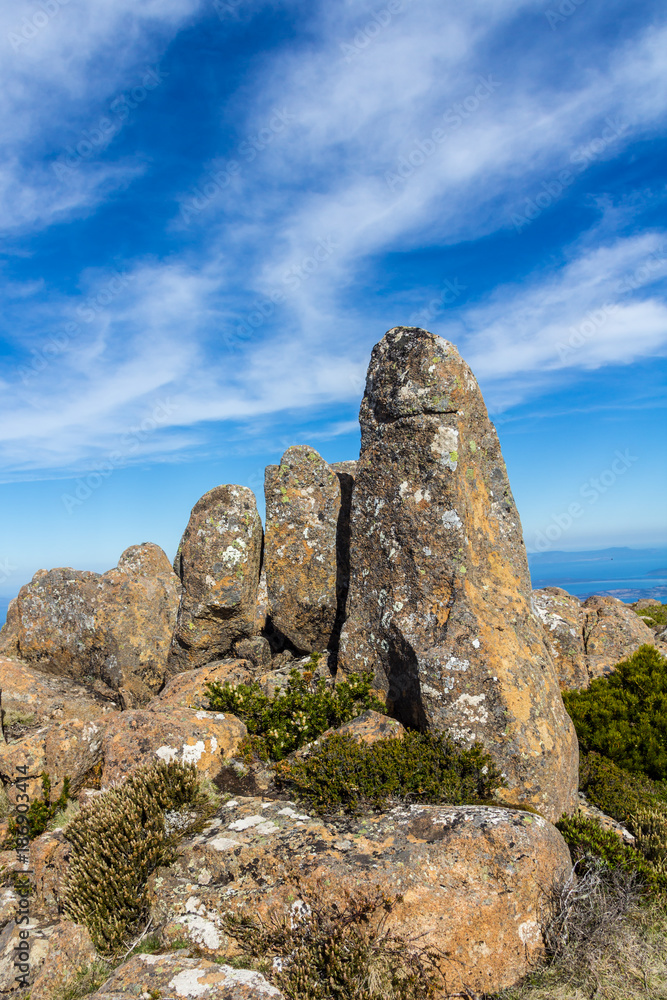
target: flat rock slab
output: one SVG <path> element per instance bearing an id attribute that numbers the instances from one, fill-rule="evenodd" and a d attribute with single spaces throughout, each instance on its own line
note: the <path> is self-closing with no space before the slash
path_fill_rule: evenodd
<path id="1" fill-rule="evenodd" d="M 150 710 L 166 710 L 172 708 L 185 708 L 208 709 L 209 701 L 206 691 L 206 685 L 213 682 L 238 684 L 251 682 L 253 675 L 253 665 L 245 659 L 227 659 L 212 662 L 202 667 L 180 673 L 171 678 L 162 690 L 146 707 Z"/>
<path id="2" fill-rule="evenodd" d="M 137 955 L 119 967 L 105 984 L 91 996 L 90 1000 L 126 1000 L 130 997 L 162 996 L 180 1000 L 257 1000 L 284 1000 L 284 995 L 269 983 L 260 973 L 218 964 L 206 959 L 186 958 L 181 952 L 167 955 Z"/>
<path id="3" fill-rule="evenodd" d="M 402 897 L 388 918 L 389 926 L 409 938 L 421 934 L 420 943 L 443 951 L 441 967 L 453 989 L 464 984 L 480 992 L 494 992 L 516 982 L 542 954 L 542 889 L 571 871 L 569 851 L 559 832 L 541 817 L 521 811 L 487 807 L 410 806 L 334 824 L 311 816 L 293 802 L 238 797 L 227 804 L 209 824 L 205 832 L 185 841 L 176 864 L 155 874 L 150 883 L 153 917 L 168 941 L 186 937 L 205 952 L 224 958 L 238 953 L 236 942 L 225 932 L 223 913 L 247 911 L 265 919 L 270 912 L 283 913 L 304 890 L 334 901 L 349 893 L 379 890 L 392 897 Z"/>
<path id="4" fill-rule="evenodd" d="M 263 539 L 263 533 L 254 495 L 249 488 L 237 485 L 221 485 L 207 492 L 194 507 L 181 541 L 175 563 L 184 588 L 169 658 L 169 674 L 201 666 L 224 656 L 231 650 L 234 641 L 255 634 L 257 613 L 257 600 Z"/>
<path id="5" fill-rule="evenodd" d="M 530 602 L 531 584 L 519 515 L 512 494 L 498 438 L 474 375 L 452 344 L 419 328 L 393 328 L 373 350 L 360 415 L 362 438 L 351 508 L 349 613 L 341 633 L 338 666 L 344 673 L 370 669 L 394 716 L 422 730 L 447 731 L 468 743 L 481 741 L 503 773 L 508 785 L 496 794 L 509 804 L 529 803 L 552 821 L 576 808 L 578 757 L 576 734 L 563 706 L 555 668 Z"/>

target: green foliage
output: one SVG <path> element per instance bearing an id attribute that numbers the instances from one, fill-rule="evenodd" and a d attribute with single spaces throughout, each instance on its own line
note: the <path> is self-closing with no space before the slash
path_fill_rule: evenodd
<path id="1" fill-rule="evenodd" d="M 654 781 L 642 775 L 632 774 L 601 755 L 593 752 L 580 755 L 579 786 L 589 800 L 604 812 L 620 822 L 626 823 L 630 815 L 641 808 L 659 808 L 662 804 L 667 809 L 667 783 Z"/>
<path id="2" fill-rule="evenodd" d="M 657 632 L 667 627 L 667 604 L 662 604 L 641 608 L 642 609 L 633 608 L 638 616 L 643 619 L 648 626 L 655 629 Z"/>
<path id="3" fill-rule="evenodd" d="M 86 925 L 97 950 L 103 954 L 117 954 L 145 916 L 147 904 L 145 889 L 147 880 L 155 869 L 172 861 L 176 844 L 182 835 L 200 827 L 203 821 L 211 812 L 210 800 L 200 790 L 194 765 L 159 762 L 133 771 L 123 784 L 108 791 L 86 804 L 63 831 L 73 847 L 65 893 L 64 911 L 76 921 Z"/>
<path id="4" fill-rule="evenodd" d="M 576 728 L 581 751 L 585 753 L 596 751 L 632 773 L 645 775 L 658 781 L 667 779 L 667 660 L 653 646 L 643 645 L 629 658 L 619 663 L 610 675 L 594 680 L 587 690 L 563 692 L 563 700 Z"/>
<path id="5" fill-rule="evenodd" d="M 285 995 L 293 1000 L 426 1000 L 442 995 L 443 980 L 438 971 L 438 954 L 386 929 L 386 918 L 400 898 L 391 899 L 381 893 L 350 895 L 340 902 L 331 899 L 328 892 L 317 893 L 299 888 L 298 899 L 287 912 L 272 912 L 267 921 L 258 920 L 254 915 L 226 916 L 226 930 L 236 939 L 249 960 L 248 964 L 263 971 Z"/>
<path id="6" fill-rule="evenodd" d="M 250 735 L 248 746 L 260 759 L 278 761 L 318 737 L 329 728 L 336 728 L 370 709 L 386 713 L 386 706 L 371 692 L 372 672 L 354 675 L 330 689 L 323 678 L 314 680 L 310 671 L 301 674 L 293 668 L 285 689 L 270 697 L 264 694 L 258 683 L 232 685 L 228 682 L 206 684 L 210 710 L 234 713 L 244 722 Z"/>
<path id="7" fill-rule="evenodd" d="M 50 802 L 51 781 L 48 773 L 43 772 L 41 776 L 42 782 L 42 797 L 32 801 L 26 814 L 30 841 L 42 834 L 55 816 L 66 809 L 68 804 L 70 788 L 70 777 L 64 777 L 62 790 L 59 796 L 54 802 Z M 19 828 L 15 817 L 11 817 L 9 821 L 8 833 L 3 845 L 3 849 L 14 849 Z"/>
<path id="8" fill-rule="evenodd" d="M 276 783 L 307 803 L 320 814 L 343 808 L 356 814 L 363 808 L 383 809 L 388 802 L 420 802 L 458 804 L 490 800 L 495 788 L 503 784 L 500 773 L 480 743 L 464 749 L 446 735 L 410 731 L 400 738 L 389 737 L 368 745 L 347 734 L 333 734 L 304 759 L 275 765 Z"/>
<path id="9" fill-rule="evenodd" d="M 569 847 L 573 862 L 578 863 L 578 869 L 583 875 L 598 863 L 598 859 L 603 861 L 608 868 L 636 874 L 640 878 L 648 893 L 662 896 L 667 890 L 667 871 L 653 864 L 637 849 L 624 843 L 612 830 L 605 830 L 597 820 L 577 814 L 571 817 L 564 816 L 556 825 Z"/>

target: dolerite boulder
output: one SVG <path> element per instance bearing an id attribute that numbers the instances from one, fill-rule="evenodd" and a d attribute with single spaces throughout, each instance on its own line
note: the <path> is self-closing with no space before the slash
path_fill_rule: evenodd
<path id="1" fill-rule="evenodd" d="M 169 660 L 169 675 L 203 665 L 228 653 L 235 640 L 255 634 L 256 607 L 262 551 L 262 527 L 254 495 L 250 489 L 236 485 L 221 485 L 207 492 L 195 505 L 180 544 L 175 564 L 180 572 L 183 589 Z"/>
<path id="2" fill-rule="evenodd" d="M 550 587 L 532 592 L 534 606 L 545 630 L 546 638 L 556 666 L 561 688 L 566 690 L 587 688 L 591 680 L 610 672 L 618 662 L 631 655 L 643 644 L 655 644 L 656 638 L 654 633 L 631 608 L 619 600 L 604 596 L 592 596 L 583 602 L 561 588 Z"/>
<path id="3" fill-rule="evenodd" d="M 162 549 L 150 542 L 127 549 L 122 555 L 117 567 L 103 574 L 76 571 L 69 568 L 39 570 L 9 606 L 6 625 L 0 632 L 0 653 L 16 657 L 49 673 L 66 676 L 91 685 L 102 694 L 116 694 L 124 707 L 146 702 L 162 685 L 180 594 L 180 585 Z"/>
<path id="4" fill-rule="evenodd" d="M 452 344 L 423 330 L 399 327 L 389 331 L 373 351 L 360 413 L 362 444 L 352 501 L 350 552 L 351 572 L 347 619 L 341 635 L 339 667 L 345 673 L 371 668 L 391 710 L 401 721 L 427 730 L 446 731 L 467 742 L 482 741 L 502 770 L 508 785 L 497 793 L 506 803 L 530 803 L 551 821 L 576 808 L 578 765 L 577 737 L 562 704 L 555 668 L 530 603 L 531 587 L 521 527 L 498 441 L 475 378 Z"/>
<path id="5" fill-rule="evenodd" d="M 341 487 L 338 477 L 330 465 L 313 449 L 307 446 L 294 446 L 285 451 L 279 466 L 267 466 L 265 480 L 266 515 L 265 564 L 271 623 L 301 651 L 311 652 L 328 649 L 336 619 L 338 603 L 337 568 L 337 548 L 338 526 L 341 504 Z"/>

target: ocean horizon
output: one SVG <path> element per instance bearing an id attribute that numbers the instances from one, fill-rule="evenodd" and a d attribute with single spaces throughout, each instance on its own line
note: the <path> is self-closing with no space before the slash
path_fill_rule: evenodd
<path id="1" fill-rule="evenodd" d="M 612 596 L 629 604 L 643 598 L 654 598 L 667 604 L 667 547 L 659 546 L 654 548 L 638 549 L 627 547 L 611 547 L 604 549 L 573 552 L 555 551 L 528 554 L 528 559 L 533 589 L 548 587 L 559 587 L 583 600 L 592 595 Z M 9 602 L 17 593 L 0 595 L 0 628 L 5 622 Z"/>

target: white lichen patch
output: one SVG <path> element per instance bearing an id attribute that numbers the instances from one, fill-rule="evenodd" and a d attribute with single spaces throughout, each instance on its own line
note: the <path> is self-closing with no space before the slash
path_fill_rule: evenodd
<path id="1" fill-rule="evenodd" d="M 531 945 L 535 946 L 540 944 L 542 939 L 541 930 L 538 923 L 532 920 L 528 920 L 520 924 L 518 928 L 518 933 L 521 940 L 524 945 Z"/>
<path id="2" fill-rule="evenodd" d="M 461 671 L 465 671 L 469 668 L 470 662 L 468 659 L 462 659 L 455 657 L 450 657 L 444 666 L 446 670 Z"/>
<path id="3" fill-rule="evenodd" d="M 441 518 L 444 527 L 448 530 L 460 528 L 462 524 L 462 522 L 455 510 L 444 511 Z"/>
<path id="4" fill-rule="evenodd" d="M 155 751 L 157 757 L 166 762 L 169 763 L 176 760 L 179 755 L 179 751 L 175 748 L 164 745 Z"/>
<path id="5" fill-rule="evenodd" d="M 240 832 L 244 830 L 249 829 L 265 822 L 265 817 L 261 815 L 253 815 L 251 816 L 245 817 L 229 824 L 229 829 L 235 831 Z"/>
<path id="6" fill-rule="evenodd" d="M 268 835 L 274 833 L 280 829 L 278 825 L 269 820 L 254 827 L 254 831 L 262 835 Z"/>
<path id="7" fill-rule="evenodd" d="M 472 640 L 472 644 L 473 648 L 478 649 L 480 648 L 480 639 L 476 638 Z"/>
<path id="8" fill-rule="evenodd" d="M 486 697 L 483 693 L 478 695 L 470 695 L 464 692 L 454 703 L 454 708 L 458 707 L 465 718 L 472 723 L 486 723 L 488 719 L 488 713 L 483 704 Z"/>
<path id="9" fill-rule="evenodd" d="M 222 940 L 220 932 L 214 920 L 208 918 L 197 914 L 188 913 L 178 918 L 177 922 L 181 924 L 187 928 L 188 935 L 193 942 L 202 946 L 210 950 L 216 950 L 222 946 Z"/>
<path id="10" fill-rule="evenodd" d="M 444 426 L 440 426 L 438 429 L 430 446 L 431 451 L 445 466 L 453 471 L 456 470 L 458 462 L 458 442 L 459 438 L 458 431 L 454 428 Z"/>
<path id="11" fill-rule="evenodd" d="M 205 742 L 199 739 L 194 745 L 184 745 L 182 749 L 182 761 L 185 765 L 190 763 L 195 764 L 200 760 L 202 756 L 206 751 Z"/>
<path id="12" fill-rule="evenodd" d="M 219 852 L 223 852 L 231 850 L 239 846 L 239 841 L 230 838 L 218 837 L 208 841 L 206 846 L 210 847 Z"/>

